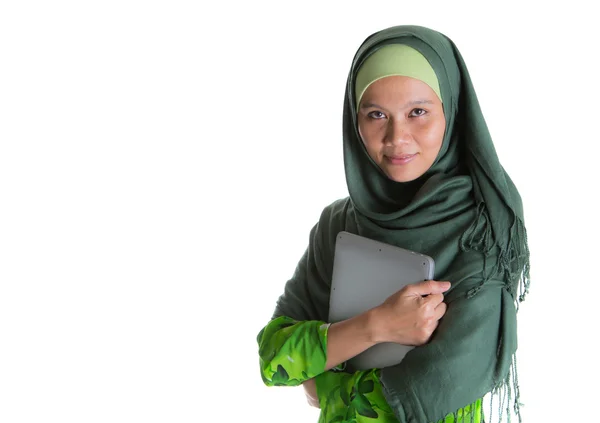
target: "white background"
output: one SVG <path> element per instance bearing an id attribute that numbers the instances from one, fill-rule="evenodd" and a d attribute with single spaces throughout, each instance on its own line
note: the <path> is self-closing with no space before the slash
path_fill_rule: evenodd
<path id="1" fill-rule="evenodd" d="M 499 155 L 523 196 L 532 255 L 532 291 L 520 312 L 519 376 L 526 423 L 546 421 L 597 421 L 598 353 L 590 346 L 597 337 L 598 276 L 596 271 L 598 228 L 598 80 L 595 56 L 600 38 L 592 9 L 572 0 L 559 8 L 544 2 L 493 3 L 493 7 L 457 2 L 346 2 L 333 7 L 332 2 L 208 2 L 154 1 L 52 2 L 5 1 L 0 5 L 0 422 L 34 422 L 316 422 L 318 411 L 306 405 L 301 388 L 265 388 L 259 374 L 256 335 L 271 315 L 277 299 L 308 242 L 308 233 L 323 207 L 346 193 L 342 159 L 341 124 L 344 83 L 355 51 L 368 34 L 395 24 L 429 25 L 454 39 L 467 63 Z"/>

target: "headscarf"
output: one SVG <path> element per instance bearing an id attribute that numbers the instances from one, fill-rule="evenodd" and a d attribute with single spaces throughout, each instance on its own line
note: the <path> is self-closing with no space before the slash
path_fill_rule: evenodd
<path id="1" fill-rule="evenodd" d="M 453 42 L 440 32 L 417 26 L 397 26 L 377 32 L 366 39 L 356 53 L 347 79 L 343 120 L 343 151 L 349 198 L 336 201 L 325 209 L 318 223 L 312 230 L 308 248 L 277 304 L 274 317 L 284 315 L 300 320 L 327 320 L 333 258 L 337 232 L 344 230 L 431 256 L 435 261 L 435 280 L 449 280 L 453 285 L 444 298 L 449 307 L 429 343 L 411 350 L 399 364 L 381 370 L 381 381 L 386 399 L 400 422 L 430 422 L 439 420 L 490 392 L 504 396 L 503 402 L 508 407 L 510 400 L 518 414 L 519 399 L 515 358 L 517 343 L 516 310 L 529 288 L 529 258 L 522 205 L 518 191 L 499 161 L 463 58 Z M 435 72 L 443 102 L 446 125 L 442 147 L 434 163 L 426 173 L 414 181 L 401 183 L 390 180 L 368 154 L 358 132 L 357 119 L 356 76 L 364 61 L 380 48 L 390 44 L 401 44 L 412 48 L 425 57 Z"/>
<path id="2" fill-rule="evenodd" d="M 390 76 L 404 76 L 420 80 L 425 83 L 435 92 L 439 99 L 443 102 L 439 86 L 439 82 L 434 70 L 424 56 L 413 48 L 402 44 L 388 44 L 374 51 L 363 63 L 357 73 L 355 80 L 355 103 L 358 108 L 363 95 L 371 84 L 383 78 Z"/>

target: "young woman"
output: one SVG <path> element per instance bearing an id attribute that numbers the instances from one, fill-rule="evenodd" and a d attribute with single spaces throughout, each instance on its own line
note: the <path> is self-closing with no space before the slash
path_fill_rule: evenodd
<path id="1" fill-rule="evenodd" d="M 310 402 L 321 409 L 320 422 L 483 422 L 482 398 L 488 393 L 501 396 L 502 411 L 518 410 L 519 399 L 514 358 L 517 346 L 516 309 L 529 287 L 529 255 L 521 201 L 518 191 L 499 162 L 464 61 L 454 43 L 441 33 L 418 26 L 397 26 L 377 32 L 366 39 L 356 53 L 347 81 L 343 122 L 345 171 L 350 196 L 327 205 L 311 233 L 308 247 L 278 301 L 272 319 L 258 334 L 261 376 L 267 386 L 304 384 Z M 436 261 L 435 280 L 410 285 L 393 295 L 381 305 L 351 319 L 331 324 L 327 321 L 335 239 L 342 230 L 429 255 Z M 394 342 L 415 346 L 398 365 L 381 369 L 355 371 L 345 361 L 380 342 Z M 486 411 L 486 420 L 492 421 L 492 410 Z"/>

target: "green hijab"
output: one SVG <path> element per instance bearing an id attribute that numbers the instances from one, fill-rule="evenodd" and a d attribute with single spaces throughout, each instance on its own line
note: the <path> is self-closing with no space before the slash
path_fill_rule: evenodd
<path id="1" fill-rule="evenodd" d="M 529 256 L 521 200 L 517 189 L 500 164 L 465 64 L 455 44 L 442 33 L 418 26 L 397 26 L 375 33 L 366 39 L 356 53 L 347 79 L 343 119 L 343 151 L 349 198 L 339 200 L 325 208 L 318 223 L 311 232 L 309 245 L 278 303 L 273 317 L 284 315 L 300 320 L 328 320 L 329 296 L 336 235 L 343 230 L 430 255 L 436 262 L 435 280 L 450 280 L 452 287 L 445 296 L 448 308 L 429 344 L 412 349 L 399 365 L 381 369 L 381 381 L 386 398 L 400 422 L 430 422 L 439 420 L 489 393 L 500 396 L 507 412 L 510 403 L 518 414 L 519 400 L 515 358 L 517 343 L 516 310 L 529 288 Z M 430 169 L 414 182 L 400 183 L 390 180 L 368 155 L 358 133 L 356 105 L 355 78 L 365 59 L 386 44 L 403 44 L 421 53 L 435 71 L 446 118 L 445 136 L 438 157 Z M 485 420 L 492 421 L 491 411 Z"/>

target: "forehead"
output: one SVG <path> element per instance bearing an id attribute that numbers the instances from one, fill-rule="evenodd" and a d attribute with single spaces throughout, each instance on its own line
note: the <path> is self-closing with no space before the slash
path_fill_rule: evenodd
<path id="1" fill-rule="evenodd" d="M 426 83 L 418 79 L 410 77 L 394 75 L 381 78 L 375 81 L 368 86 L 361 100 L 361 105 L 366 101 L 373 101 L 375 98 L 390 101 L 396 100 L 401 101 L 418 97 L 421 99 L 440 102 L 439 98 L 433 89 Z"/>

